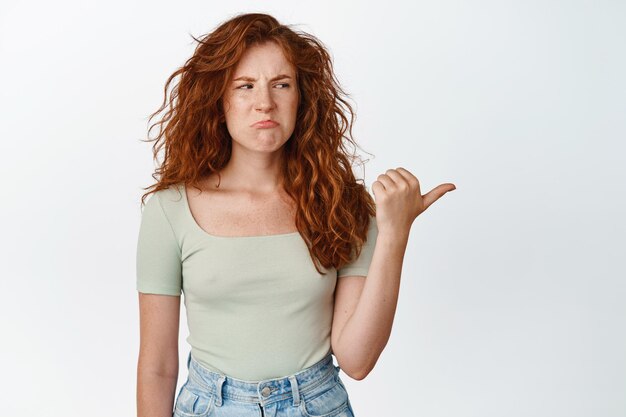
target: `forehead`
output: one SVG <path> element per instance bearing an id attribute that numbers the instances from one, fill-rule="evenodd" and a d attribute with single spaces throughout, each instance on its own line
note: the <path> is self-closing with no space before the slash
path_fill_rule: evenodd
<path id="1" fill-rule="evenodd" d="M 252 46 L 245 51 L 236 67 L 234 74 L 234 78 L 241 76 L 251 76 L 256 78 L 262 75 L 270 77 L 281 73 L 295 75 L 295 68 L 289 62 L 278 44 L 274 42 L 268 42 Z"/>

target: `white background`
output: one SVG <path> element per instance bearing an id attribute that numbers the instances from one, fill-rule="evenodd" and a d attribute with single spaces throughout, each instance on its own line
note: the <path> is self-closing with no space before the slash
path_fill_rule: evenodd
<path id="1" fill-rule="evenodd" d="M 423 193 L 446 181 L 456 187 L 415 220 L 404 262 L 399 302 L 391 338 L 376 367 L 364 381 L 354 381 L 342 372 L 357 417 L 382 416 L 521 416 L 624 416 L 626 412 L 626 228 L 625 167 L 626 111 L 626 3 L 619 1 L 387 1 L 383 3 L 266 1 L 178 2 L 2 1 L 0 8 L 0 128 L 2 156 L 1 275 L 1 374 L 2 416 L 135 416 L 136 364 L 139 338 L 137 293 L 135 289 L 135 248 L 140 218 L 139 197 L 153 180 L 151 144 L 146 143 L 147 117 L 162 103 L 164 80 L 191 56 L 197 38 L 236 13 L 261 11 L 319 37 L 332 53 L 337 77 L 356 105 L 355 139 L 369 154 L 364 176 L 368 188 L 384 170 L 404 166 L 420 179 Z M 187 330 L 183 306 L 181 321 L 180 384 L 186 378 Z"/>

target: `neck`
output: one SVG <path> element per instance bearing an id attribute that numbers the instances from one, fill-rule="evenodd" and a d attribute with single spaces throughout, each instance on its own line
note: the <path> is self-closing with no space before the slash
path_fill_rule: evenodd
<path id="1" fill-rule="evenodd" d="M 282 158 L 280 153 L 269 155 L 265 154 L 259 155 L 247 155 L 240 157 L 233 155 L 225 167 L 213 176 L 214 180 L 209 186 L 216 189 L 253 194 L 261 194 L 265 195 L 274 194 L 282 190 Z"/>

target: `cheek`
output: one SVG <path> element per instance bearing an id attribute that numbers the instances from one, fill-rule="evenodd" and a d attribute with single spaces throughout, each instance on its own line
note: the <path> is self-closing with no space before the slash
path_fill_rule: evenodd
<path id="1" fill-rule="evenodd" d="M 239 103 L 235 100 L 229 104 L 231 105 L 225 109 L 225 115 L 226 119 L 233 123 L 240 123 L 244 121 L 240 119 L 245 115 L 245 110 L 242 103 Z"/>
<path id="2" fill-rule="evenodd" d="M 224 108 L 226 112 L 235 114 L 240 112 L 246 105 L 246 99 L 243 97 L 239 97 L 237 94 L 229 95 L 227 100 L 225 100 Z"/>
<path id="3" fill-rule="evenodd" d="M 297 111 L 299 103 L 299 98 L 300 97 L 296 96 L 289 102 L 289 107 L 292 113 L 295 115 Z"/>

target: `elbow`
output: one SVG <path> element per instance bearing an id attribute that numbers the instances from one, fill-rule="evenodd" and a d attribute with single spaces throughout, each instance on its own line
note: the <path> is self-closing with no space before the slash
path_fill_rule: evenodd
<path id="1" fill-rule="evenodd" d="M 371 371 L 371 368 L 364 368 L 362 369 L 357 370 L 359 371 L 354 372 L 350 375 L 349 376 L 353 379 L 359 381 L 363 380 L 364 379 L 368 376 Z"/>
<path id="2" fill-rule="evenodd" d="M 364 377 L 363 373 L 350 373 L 346 372 L 347 375 L 354 380 L 360 381 L 364 379 L 365 375 Z"/>
<path id="3" fill-rule="evenodd" d="M 340 362 L 339 365 L 342 371 L 351 378 L 358 381 L 363 380 L 372 371 L 372 367 L 368 366 L 354 367 L 343 367 Z"/>
<path id="4" fill-rule="evenodd" d="M 373 351 L 367 351 L 341 350 L 334 348 L 333 353 L 337 360 L 340 367 L 346 375 L 355 380 L 359 381 L 364 379 L 368 376 L 375 366 L 378 360 L 380 353 Z"/>

